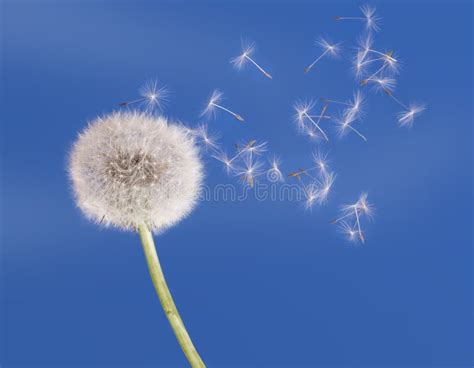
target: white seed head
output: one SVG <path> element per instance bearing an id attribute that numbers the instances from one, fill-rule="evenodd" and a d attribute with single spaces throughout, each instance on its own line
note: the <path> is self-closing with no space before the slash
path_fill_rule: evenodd
<path id="1" fill-rule="evenodd" d="M 106 226 L 112 226 L 126 230 L 135 230 L 139 224 L 146 223 L 154 232 L 162 232 L 178 222 L 190 213 L 195 206 L 200 192 L 203 174 L 199 153 L 192 135 L 182 126 L 168 122 L 165 118 L 153 116 L 142 112 L 127 111 L 114 113 L 96 119 L 82 132 L 73 146 L 69 161 L 69 172 L 76 200 L 78 206 L 89 219 Z"/>

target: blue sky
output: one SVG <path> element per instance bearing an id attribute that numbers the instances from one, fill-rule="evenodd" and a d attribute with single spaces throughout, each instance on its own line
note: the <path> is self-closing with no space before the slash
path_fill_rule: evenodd
<path id="1" fill-rule="evenodd" d="M 94 117 L 114 110 L 118 102 L 136 97 L 138 88 L 146 79 L 159 78 L 172 92 L 164 115 L 196 125 L 201 107 L 214 87 L 223 90 L 227 103 L 247 118 L 243 125 L 222 114 L 208 124 L 229 150 L 237 140 L 253 138 L 268 141 L 270 150 L 282 156 L 285 171 L 307 164 L 316 145 L 296 133 L 291 104 L 297 99 L 324 96 L 346 99 L 357 89 L 348 58 L 363 25 L 333 21 L 332 16 L 357 14 L 356 2 L 250 2 L 52 1 L 2 1 L 1 103 L 2 173 L 1 364 L 6 367 L 183 367 L 185 362 L 154 293 L 137 235 L 99 228 L 85 220 L 73 203 L 66 171 L 67 153 L 78 132 Z M 176 303 L 198 349 L 209 367 L 439 366 L 444 367 L 467 367 L 473 364 L 472 235 L 472 2 L 372 1 L 382 18 L 382 31 L 375 37 L 378 49 L 396 49 L 403 63 L 396 92 L 402 100 L 426 102 L 428 108 L 411 129 L 397 128 L 395 116 L 400 109 L 385 96 L 368 93 L 367 113 L 361 127 L 370 139 L 366 144 L 353 134 L 341 140 L 335 138 L 327 145 L 337 180 L 327 206 L 306 213 L 299 203 L 247 200 L 243 202 L 204 202 L 184 221 L 155 240 Z M 329 223 L 340 205 L 352 201 L 365 190 L 377 209 L 375 221 L 367 227 L 367 244 L 353 248 Z M 251 67 L 236 73 L 228 61 L 239 52 L 241 36 L 257 42 L 256 58 L 274 74 L 271 82 Z M 325 59 L 307 76 L 302 70 L 319 52 L 312 42 L 321 35 L 344 43 L 344 55 L 338 60 Z M 212 159 L 206 159 L 207 184 L 234 183 Z"/>

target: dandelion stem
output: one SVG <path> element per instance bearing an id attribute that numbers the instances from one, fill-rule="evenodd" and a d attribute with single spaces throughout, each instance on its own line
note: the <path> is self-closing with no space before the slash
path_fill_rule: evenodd
<path id="1" fill-rule="evenodd" d="M 348 213 L 338 218 L 332 220 L 331 222 L 332 224 L 336 224 L 337 223 L 345 218 L 346 218 L 353 215 L 353 213 L 351 212 L 349 213 Z"/>
<path id="2" fill-rule="evenodd" d="M 363 244 L 365 241 L 362 232 L 360 224 L 359 216 L 358 212 L 358 208 L 356 207 L 354 210 L 356 218 L 356 222 L 358 230 L 360 240 L 361 240 Z"/>
<path id="3" fill-rule="evenodd" d="M 361 133 L 356 129 L 354 128 L 349 124 L 347 124 L 347 127 L 357 134 L 360 137 L 365 141 L 367 142 L 367 138 Z"/>
<path id="4" fill-rule="evenodd" d="M 304 114 L 313 124 L 322 134 L 326 140 L 326 141 L 330 141 L 329 140 L 326 134 L 325 133 L 315 121 L 305 112 Z"/>
<path id="5" fill-rule="evenodd" d="M 391 93 L 392 92 L 386 91 L 386 94 L 390 97 L 398 104 L 402 107 L 407 110 L 409 110 L 408 106 L 402 102 Z"/>
<path id="6" fill-rule="evenodd" d="M 337 17 L 337 20 L 366 20 L 366 18 L 360 17 Z"/>
<path id="7" fill-rule="evenodd" d="M 180 345 L 192 368 L 206 368 L 193 344 L 183 323 L 178 312 L 166 283 L 165 279 L 158 257 L 151 232 L 146 224 L 141 224 L 138 228 L 140 237 L 148 266 L 151 277 L 156 291 L 161 303 L 162 307 Z"/>
<path id="8" fill-rule="evenodd" d="M 225 111 L 233 116 L 238 120 L 240 121 L 244 121 L 244 120 L 241 116 L 226 108 L 213 102 L 210 103 L 217 108 L 221 109 L 221 110 Z"/>
<path id="9" fill-rule="evenodd" d="M 387 64 L 385 61 L 384 64 L 376 71 L 370 76 L 367 79 L 366 77 L 366 81 L 373 80 L 374 77 L 381 72 L 386 68 Z"/>
<path id="10" fill-rule="evenodd" d="M 250 57 L 247 55 L 244 56 L 259 69 L 267 78 L 272 79 L 272 76 L 267 72 L 257 63 Z"/>
<path id="11" fill-rule="evenodd" d="M 305 73 L 308 73 L 313 67 L 316 63 L 324 57 L 327 52 L 329 52 L 329 49 L 327 49 L 318 57 L 307 67 L 304 69 Z"/>
<path id="12" fill-rule="evenodd" d="M 387 53 L 383 53 L 379 51 L 372 49 L 368 48 L 370 49 L 366 49 L 366 51 L 376 54 L 380 55 L 384 58 L 387 58 L 394 62 L 397 62 L 397 59 L 393 58 L 392 56 Z"/>
<path id="13" fill-rule="evenodd" d="M 322 99 L 321 97 L 321 100 L 327 103 L 332 103 L 339 104 L 347 106 L 352 106 L 350 107 L 354 106 L 350 103 L 339 101 L 337 100 L 327 99 L 323 97 Z"/>

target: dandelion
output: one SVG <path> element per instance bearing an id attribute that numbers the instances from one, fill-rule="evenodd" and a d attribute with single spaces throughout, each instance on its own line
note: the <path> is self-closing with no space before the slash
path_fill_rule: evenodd
<path id="1" fill-rule="evenodd" d="M 160 87 L 157 80 L 151 80 L 153 81 L 148 81 L 140 88 L 139 93 L 142 97 L 135 100 L 120 103 L 119 106 L 123 107 L 128 106 L 135 104 L 140 104 L 145 105 L 145 110 L 150 112 L 155 109 L 162 110 L 168 100 L 169 93 L 166 87 Z"/>
<path id="2" fill-rule="evenodd" d="M 168 122 L 164 117 L 157 117 L 141 112 L 128 111 L 114 113 L 96 119 L 80 134 L 71 151 L 68 168 L 77 205 L 88 218 L 105 226 L 112 226 L 125 230 L 138 231 L 140 237 L 152 280 L 164 310 L 182 349 L 192 367 L 205 367 L 188 334 L 174 303 L 166 283 L 153 242 L 152 231 L 160 233 L 176 224 L 190 213 L 197 203 L 203 178 L 202 166 L 194 139 L 184 127 Z"/>
<path id="3" fill-rule="evenodd" d="M 238 56 L 232 59 L 231 58 L 231 62 L 235 68 L 239 70 L 243 68 L 247 62 L 251 62 L 260 72 L 268 78 L 272 80 L 272 76 L 257 63 L 251 56 L 256 48 L 254 43 L 246 42 L 242 40 L 242 53 Z"/>
<path id="4" fill-rule="evenodd" d="M 320 46 L 323 52 L 308 66 L 304 69 L 304 72 L 307 73 L 326 55 L 328 55 L 337 56 L 339 52 L 339 44 L 334 44 L 330 43 L 324 39 L 322 37 L 320 40 L 316 41 L 316 44 Z"/>
<path id="5" fill-rule="evenodd" d="M 362 12 L 362 16 L 358 17 L 349 17 L 337 16 L 334 18 L 336 21 L 347 20 L 352 20 L 361 21 L 365 22 L 366 28 L 368 30 L 378 31 L 380 28 L 379 26 L 380 18 L 376 16 L 375 11 L 376 13 L 376 8 L 368 5 L 364 5 L 360 7 L 360 11 Z"/>
<path id="6" fill-rule="evenodd" d="M 328 137 L 324 131 L 319 125 L 322 116 L 324 116 L 324 112 L 327 108 L 323 108 L 322 113 L 318 115 L 319 117 L 317 123 L 311 116 L 311 111 L 314 107 L 314 102 L 310 102 L 306 103 L 297 102 L 294 106 L 296 112 L 295 116 L 295 120 L 300 130 L 305 133 L 312 132 L 314 135 L 314 137 L 318 137 L 318 134 L 307 125 L 307 120 L 311 123 L 313 128 L 318 130 L 321 135 L 323 136 L 326 141 L 329 141 Z"/>
<path id="7" fill-rule="evenodd" d="M 202 111 L 201 116 L 210 115 L 215 116 L 216 112 L 216 108 L 224 111 L 231 115 L 236 119 L 239 121 L 243 122 L 245 120 L 244 119 L 241 115 L 237 114 L 230 110 L 220 105 L 221 101 L 222 101 L 223 97 L 222 93 L 216 89 L 212 93 L 204 110 Z"/>

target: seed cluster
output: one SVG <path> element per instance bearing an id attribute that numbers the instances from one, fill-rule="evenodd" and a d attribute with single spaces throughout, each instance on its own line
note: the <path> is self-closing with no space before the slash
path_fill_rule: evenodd
<path id="1" fill-rule="evenodd" d="M 116 155 L 108 160 L 105 172 L 107 177 L 119 184 L 131 187 L 138 186 L 143 187 L 147 187 L 155 185 L 158 182 L 161 175 L 167 168 L 164 164 L 160 163 L 153 157 L 142 152 L 137 152 L 119 151 Z"/>

